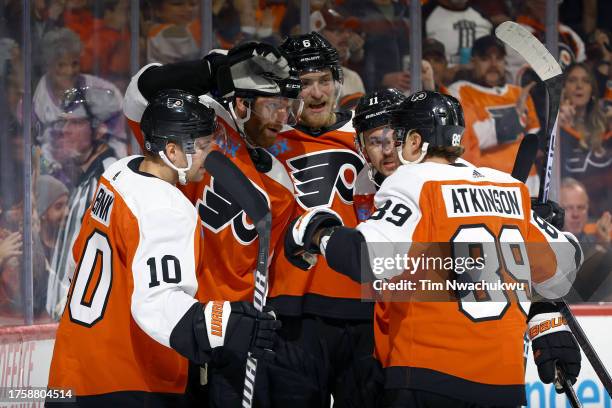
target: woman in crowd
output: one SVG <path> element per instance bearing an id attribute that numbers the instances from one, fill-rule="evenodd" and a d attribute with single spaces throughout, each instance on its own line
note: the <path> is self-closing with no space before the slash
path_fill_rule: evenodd
<path id="1" fill-rule="evenodd" d="M 591 69 L 585 63 L 577 63 L 570 66 L 566 71 L 563 100 L 559 116 L 562 162 L 562 177 L 574 177 L 585 185 L 591 198 L 591 216 L 597 218 L 605 211 L 609 209 L 612 201 L 612 194 L 609 188 L 612 182 L 612 157 L 611 134 L 607 128 L 606 119 L 598 96 L 596 79 Z"/>

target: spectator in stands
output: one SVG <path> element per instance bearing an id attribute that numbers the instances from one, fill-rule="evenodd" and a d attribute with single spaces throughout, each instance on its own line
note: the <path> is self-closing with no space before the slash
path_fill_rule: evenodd
<path id="1" fill-rule="evenodd" d="M 606 211 L 601 214 L 595 214 L 596 223 L 592 224 L 588 224 L 589 218 L 589 195 L 584 184 L 573 178 L 567 177 L 562 180 L 560 192 L 560 205 L 565 211 L 565 218 L 564 229 L 573 233 L 580 242 L 597 243 L 608 246 L 611 240 L 612 226 L 612 218 L 610 212 Z"/>
<path id="2" fill-rule="evenodd" d="M 0 82 L 6 91 L 5 96 L 8 110 L 13 117 L 21 117 L 23 89 L 23 71 L 21 63 L 21 54 L 20 49 L 16 42 L 9 38 L 2 38 L 0 41 Z"/>
<path id="3" fill-rule="evenodd" d="M 65 112 L 60 103 L 65 100 L 65 93 L 70 90 L 89 88 L 97 90 L 107 90 L 100 93 L 109 106 L 106 112 L 108 116 L 104 117 L 98 116 L 98 119 L 103 121 L 105 133 L 110 136 L 108 143 L 120 157 L 126 156 L 126 145 L 125 120 L 122 114 L 114 114 L 116 106 L 121 106 L 122 96 L 116 87 L 111 83 L 98 77 L 81 73 L 80 62 L 81 42 L 77 35 L 69 29 L 64 28 L 48 32 L 44 38 L 41 50 L 46 68 L 46 72 L 39 82 L 34 93 L 33 102 L 34 115 L 39 125 L 39 140 L 42 145 L 44 163 L 43 168 L 43 173 L 56 173 L 61 180 L 69 186 L 74 185 L 72 180 L 67 176 L 59 176 L 60 173 L 70 172 L 63 166 L 71 164 L 56 160 L 51 151 L 53 139 L 53 135 L 58 135 L 55 124 Z M 115 100 L 110 100 L 105 96 L 114 96 Z"/>
<path id="4" fill-rule="evenodd" d="M 423 7 L 423 17 L 425 36 L 429 38 L 433 38 L 444 44 L 446 49 L 446 57 L 449 66 L 455 70 L 459 68 L 454 66 L 466 66 L 470 62 L 472 46 L 475 40 L 491 33 L 492 24 L 471 6 L 469 0 L 433 0 Z"/>
<path id="5" fill-rule="evenodd" d="M 364 54 L 362 78 L 367 90 L 386 88 L 395 88 L 407 93 L 410 89 L 410 77 L 406 67 L 404 67 L 404 57 L 409 55 L 408 26 L 408 8 L 406 3 L 389 0 L 367 0 L 363 2 L 356 0 L 347 0 L 344 10 L 350 10 L 360 20 L 362 29 L 365 34 Z"/>
<path id="6" fill-rule="evenodd" d="M 112 81 L 121 89 L 126 88 L 130 75 L 130 34 L 128 25 L 129 17 L 129 0 L 105 0 L 98 6 L 100 14 L 96 20 L 90 39 L 86 42 L 81 57 L 81 67 L 83 71 L 101 76 Z"/>
<path id="7" fill-rule="evenodd" d="M 156 24 L 151 26 L 147 35 L 147 62 L 158 62 L 163 64 L 196 59 L 200 56 L 200 40 L 199 1 L 195 0 L 151 0 L 151 5 Z"/>
<path id="8" fill-rule="evenodd" d="M 23 189 L 24 153 L 24 141 L 22 128 L 14 117 L 9 116 L 8 134 L 6 148 L 13 154 L 9 164 L 1 163 L 2 169 L 9 169 L 13 182 L 7 186 L 4 179 L 2 185 L 2 207 L 0 222 L 0 253 L 0 258 L 4 257 L 0 262 L 0 315 L 7 316 L 20 316 L 23 310 L 24 290 L 21 283 L 24 274 L 21 253 L 23 249 Z M 47 274 L 43 249 L 40 241 L 38 219 L 36 211 L 32 213 L 32 256 L 34 315 L 38 316 L 44 311 L 46 291 Z"/>
<path id="9" fill-rule="evenodd" d="M 612 201 L 612 140 L 606 132 L 606 118 L 597 95 L 597 83 L 592 71 L 585 63 L 577 63 L 567 68 L 562 102 L 559 118 L 560 135 L 562 143 L 561 153 L 562 177 L 572 177 L 582 182 L 590 193 L 590 206 L 594 214 L 600 214 L 610 209 Z"/>
<path id="10" fill-rule="evenodd" d="M 352 70 L 346 66 L 351 55 L 350 44 L 350 40 L 351 36 L 356 36 L 360 38 L 352 29 L 356 28 L 357 19 L 346 19 L 334 9 L 324 9 L 311 14 L 311 25 L 313 30 L 321 33 L 338 52 L 342 68 L 344 78 L 342 87 L 339 97 L 339 107 L 342 109 L 349 109 L 355 106 L 359 98 L 365 94 L 365 90 L 362 79 L 357 72 Z M 363 48 L 357 50 L 363 58 Z"/>
<path id="11" fill-rule="evenodd" d="M 588 224 L 589 218 L 589 196 L 584 184 L 572 178 L 564 178 L 561 183 L 560 194 L 560 205 L 565 211 L 565 222 L 564 229 L 574 234 L 580 243 L 585 255 L 585 261 L 578 274 L 569 297 L 573 301 L 587 301 L 612 300 L 612 255 L 611 248 L 612 216 L 607 210 L 602 215 L 597 214 L 595 224 Z"/>
<path id="12" fill-rule="evenodd" d="M 529 88 L 522 89 L 517 86 L 507 84 L 505 78 L 505 49 L 503 44 L 493 36 L 485 36 L 477 39 L 473 44 L 472 53 L 473 72 L 471 81 L 459 81 L 452 84 L 449 88 L 450 93 L 461 101 L 464 112 L 466 127 L 462 141 L 465 148 L 464 158 L 478 166 L 489 167 L 510 173 L 522 136 L 527 133 L 536 133 L 540 127 L 532 100 L 529 94 Z M 537 176 L 534 168 L 527 183 L 532 193 L 536 193 L 538 187 Z"/>
<path id="13" fill-rule="evenodd" d="M 522 2 L 519 14 L 516 21 L 521 24 L 538 38 L 540 41 L 545 42 L 546 5 L 547 0 L 526 0 Z M 569 27 L 561 23 L 558 24 L 559 38 L 559 61 L 562 67 L 565 68 L 574 62 L 581 62 L 586 59 L 584 41 Z M 508 70 L 514 83 L 524 85 L 534 81 L 533 71 L 528 66 L 523 58 L 517 53 L 508 46 L 506 61 Z"/>
<path id="14" fill-rule="evenodd" d="M 65 0 L 32 0 L 32 5 L 30 34 L 32 43 L 32 50 L 36 50 L 31 54 L 32 60 L 32 83 L 37 83 L 40 78 L 44 73 L 43 63 L 40 52 L 42 39 L 46 33 L 55 29 L 62 27 L 64 23 L 63 17 L 65 4 Z M 18 44 L 23 44 L 23 40 L 22 36 L 23 32 L 22 26 L 23 18 L 23 1 L 13 0 L 8 0 L 5 8 L 6 31 L 4 35 L 9 36 L 15 40 Z"/>
<path id="15" fill-rule="evenodd" d="M 471 0 L 469 4 L 485 18 L 495 26 L 509 20 L 513 20 L 514 11 L 513 2 L 503 1 L 479 0 Z"/>
<path id="16" fill-rule="evenodd" d="M 91 37 L 92 33 L 92 27 L 94 27 L 94 17 L 92 4 L 90 4 L 90 0 L 55 0 L 61 5 L 63 2 L 65 5 L 63 15 L 63 26 L 78 34 L 82 43 L 86 43 Z"/>
<path id="17" fill-rule="evenodd" d="M 453 74 L 447 69 L 448 67 L 444 44 L 432 38 L 428 38 L 423 41 L 422 56 L 423 60 L 428 61 L 433 70 L 435 85 L 435 91 L 449 95 L 449 91 L 446 85 L 453 79 L 448 76 Z"/>
<path id="18" fill-rule="evenodd" d="M 609 64 L 612 64 L 612 35 L 609 30 L 596 29 L 589 37 L 586 50 L 587 62 L 594 72 L 597 82 L 599 92 L 597 96 L 600 98 L 604 98 L 606 93 L 607 83 L 612 77 L 612 69 Z"/>
<path id="19" fill-rule="evenodd" d="M 36 181 L 35 192 L 36 190 L 36 208 L 39 216 L 40 224 L 40 237 L 44 251 L 46 260 L 50 264 L 59 229 L 68 213 L 68 206 L 69 192 L 65 185 L 57 179 L 49 175 L 41 175 Z"/>
<path id="20" fill-rule="evenodd" d="M 47 309 L 52 317 L 57 318 L 63 309 L 63 304 L 58 303 L 65 299 L 70 279 L 75 268 L 71 250 L 79 230 L 84 213 L 91 203 L 100 177 L 103 173 L 117 158 L 113 149 L 107 144 L 108 136 L 103 118 L 121 113 L 121 104 L 116 104 L 116 96 L 107 91 L 93 88 L 78 88 L 71 94 L 67 94 L 62 104 L 64 112 L 59 120 L 54 123 L 54 134 L 51 146 L 53 155 L 65 163 L 69 162 L 78 170 L 79 177 L 70 195 L 66 221 L 59 231 L 52 258 L 49 285 Z"/>

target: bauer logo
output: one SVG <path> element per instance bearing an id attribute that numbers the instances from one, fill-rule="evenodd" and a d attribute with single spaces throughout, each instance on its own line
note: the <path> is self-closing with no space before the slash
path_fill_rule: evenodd
<path id="1" fill-rule="evenodd" d="M 104 184 L 100 184 L 100 186 L 93 202 L 92 201 L 91 214 L 92 218 L 99 222 L 108 227 L 110 218 L 112 212 L 114 201 L 114 193 L 107 188 Z"/>
<path id="2" fill-rule="evenodd" d="M 442 192 L 448 218 L 463 217 L 500 216 L 508 218 L 523 219 L 524 217 L 522 197 L 519 187 L 486 186 L 470 185 L 443 185 Z"/>

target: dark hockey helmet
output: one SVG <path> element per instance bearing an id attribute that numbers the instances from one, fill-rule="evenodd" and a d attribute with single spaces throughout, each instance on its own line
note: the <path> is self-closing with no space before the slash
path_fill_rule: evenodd
<path id="1" fill-rule="evenodd" d="M 418 131 L 422 138 L 430 146 L 459 146 L 465 126 L 463 112 L 459 101 L 451 96 L 431 91 L 419 91 L 409 96 L 392 112 L 390 126 L 397 131 L 396 137 L 403 143 L 407 135 L 412 131 Z"/>
<path id="2" fill-rule="evenodd" d="M 336 49 L 330 44 L 328 40 L 318 33 L 314 31 L 308 34 L 289 36 L 279 47 L 280 51 L 285 55 L 291 65 L 296 68 L 299 73 L 311 71 L 319 71 L 328 68 L 331 70 L 333 79 L 341 83 L 343 80 L 343 75 L 338 53 Z"/>
<path id="3" fill-rule="evenodd" d="M 213 135 L 217 128 L 216 116 L 214 110 L 200 103 L 198 97 L 184 91 L 175 89 L 162 90 L 155 96 L 146 108 L 141 119 L 140 126 L 144 136 L 144 146 L 146 150 L 154 152 L 163 151 L 169 141 L 180 143 L 187 154 L 194 154 L 194 140 L 201 137 Z"/>
<path id="4" fill-rule="evenodd" d="M 356 143 L 359 150 L 362 150 L 365 146 L 365 141 L 363 137 L 363 132 L 383 126 L 389 125 L 391 117 L 390 112 L 398 106 L 406 97 L 401 91 L 393 88 L 389 88 L 368 94 L 362 97 L 357 104 L 352 122 L 356 132 Z"/>

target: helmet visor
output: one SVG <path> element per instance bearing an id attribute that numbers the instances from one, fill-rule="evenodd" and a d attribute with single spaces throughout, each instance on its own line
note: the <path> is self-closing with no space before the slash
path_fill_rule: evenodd
<path id="1" fill-rule="evenodd" d="M 303 100 L 284 97 L 265 97 L 259 98 L 252 105 L 252 111 L 256 116 L 265 121 L 285 125 L 294 126 L 297 122 L 303 108 Z"/>
<path id="2" fill-rule="evenodd" d="M 226 139 L 225 128 L 215 121 L 215 125 L 214 129 L 212 133 L 207 135 L 200 135 L 192 139 L 187 139 L 183 141 L 182 148 L 186 154 L 195 154 L 197 150 L 202 150 L 206 151 L 210 149 L 213 143 L 218 143 L 218 141 Z"/>
<path id="3" fill-rule="evenodd" d="M 375 129 L 360 133 L 360 138 L 361 149 L 371 152 L 376 151 L 383 152 L 401 145 L 401 141 L 397 138 L 398 130 L 387 127 L 382 127 Z"/>

